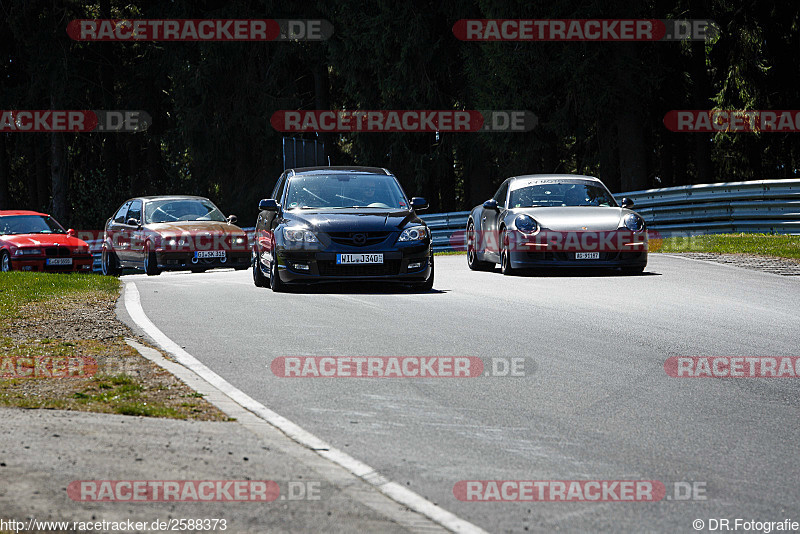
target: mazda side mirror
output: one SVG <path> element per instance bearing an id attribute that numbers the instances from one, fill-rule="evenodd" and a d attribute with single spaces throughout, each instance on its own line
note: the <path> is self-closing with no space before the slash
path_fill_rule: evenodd
<path id="1" fill-rule="evenodd" d="M 486 209 L 493 210 L 498 210 L 498 205 L 496 200 L 494 199 L 489 199 L 483 203 L 483 207 Z"/>
<path id="2" fill-rule="evenodd" d="M 259 203 L 259 210 L 264 211 L 273 211 L 277 212 L 279 210 L 279 206 L 278 202 L 274 199 L 262 199 Z"/>
<path id="3" fill-rule="evenodd" d="M 429 205 L 426 199 L 422 197 L 413 197 L 411 200 L 411 208 L 415 210 L 423 210 L 428 209 Z"/>
<path id="4" fill-rule="evenodd" d="M 621 207 L 627 209 L 631 209 L 634 205 L 634 201 L 631 199 L 627 197 L 623 197 L 621 203 Z"/>

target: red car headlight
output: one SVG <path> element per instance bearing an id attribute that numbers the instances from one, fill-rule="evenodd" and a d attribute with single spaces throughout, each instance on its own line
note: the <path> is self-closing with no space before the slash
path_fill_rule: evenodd
<path id="1" fill-rule="evenodd" d="M 42 250 L 38 248 L 17 248 L 14 252 L 14 256 L 37 255 L 42 255 Z"/>

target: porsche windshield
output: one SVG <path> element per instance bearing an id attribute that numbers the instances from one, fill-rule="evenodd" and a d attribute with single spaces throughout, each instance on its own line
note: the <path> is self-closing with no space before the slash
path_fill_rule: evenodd
<path id="1" fill-rule="evenodd" d="M 165 223 L 181 221 L 205 221 L 226 222 L 224 215 L 220 211 L 210 200 L 204 199 L 170 199 L 168 200 L 158 200 L 148 202 L 145 206 L 145 223 Z"/>
<path id="2" fill-rule="evenodd" d="M 31 234 L 62 234 L 66 232 L 55 220 L 50 217 L 35 215 L 0 216 L 0 235 Z"/>
<path id="3" fill-rule="evenodd" d="M 550 183 L 534 184 L 511 190 L 509 204 L 510 208 L 519 208 L 543 206 L 598 206 L 613 207 L 617 206 L 613 197 L 604 186 L 590 182 L 568 182 L 564 183 Z"/>
<path id="4" fill-rule="evenodd" d="M 283 205 L 286 209 L 351 208 L 407 208 L 407 202 L 403 193 L 394 177 L 386 175 L 354 174 L 335 174 L 333 175 L 314 175 L 296 176 L 291 178 Z"/>

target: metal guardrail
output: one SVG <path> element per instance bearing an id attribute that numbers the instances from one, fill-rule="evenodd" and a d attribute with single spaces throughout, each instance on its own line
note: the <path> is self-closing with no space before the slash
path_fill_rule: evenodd
<path id="1" fill-rule="evenodd" d="M 624 196 L 634 200 L 634 208 L 646 221 L 649 227 L 666 236 L 676 233 L 755 233 L 800 234 L 800 179 L 766 180 L 693 185 L 630 192 L 614 195 L 619 200 Z"/>
<path id="2" fill-rule="evenodd" d="M 766 180 L 693 185 L 619 193 L 614 195 L 617 200 L 627 197 L 634 201 L 634 210 L 644 218 L 649 228 L 657 231 L 664 237 L 676 235 L 720 233 L 767 233 L 800 235 L 800 179 Z M 465 250 L 465 229 L 469 211 L 433 214 L 422 214 L 422 218 L 431 229 L 434 251 Z M 94 254 L 94 271 L 100 271 L 100 240 L 88 241 Z M 242 228 L 249 234 L 255 228 Z"/>

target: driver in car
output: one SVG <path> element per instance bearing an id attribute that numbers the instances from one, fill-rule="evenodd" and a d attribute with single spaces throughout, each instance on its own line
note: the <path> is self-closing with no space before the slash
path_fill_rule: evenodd
<path id="1" fill-rule="evenodd" d="M 374 181 L 370 180 L 365 180 L 361 185 L 360 197 L 363 204 L 367 206 L 373 203 L 378 201 L 376 198 L 376 185 Z"/>

